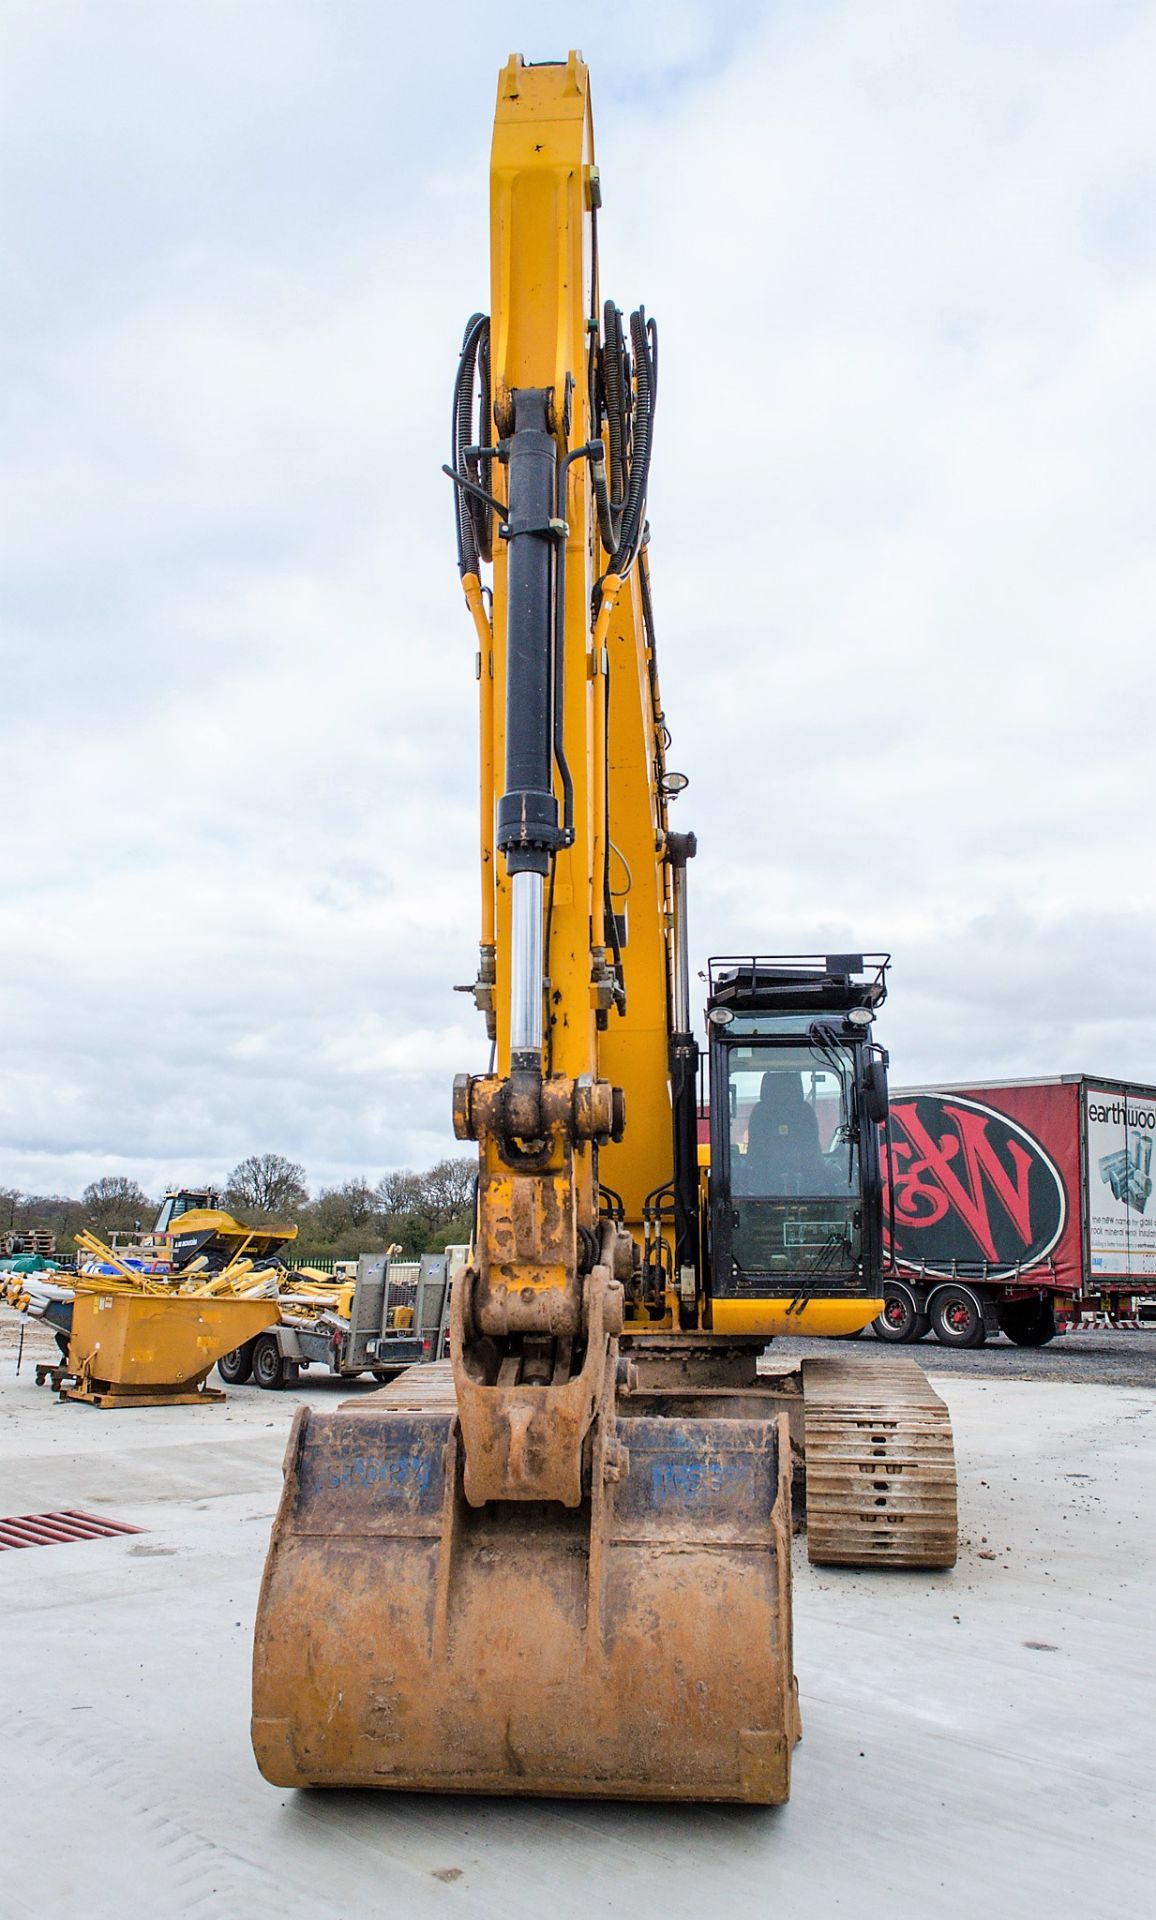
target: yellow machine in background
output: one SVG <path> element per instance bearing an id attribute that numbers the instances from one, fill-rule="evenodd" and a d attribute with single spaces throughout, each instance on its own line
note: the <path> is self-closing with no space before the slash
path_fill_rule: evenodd
<path id="1" fill-rule="evenodd" d="M 152 1230 L 113 1236 L 110 1245 L 88 1230 L 77 1235 L 77 1272 L 13 1273 L 0 1281 L 0 1291 L 16 1309 L 43 1321 L 55 1334 L 62 1358 L 59 1364 L 38 1363 L 36 1381 L 51 1380 L 63 1398 L 85 1401 L 105 1409 L 221 1401 L 226 1395 L 206 1384 L 214 1365 L 279 1321 L 284 1269 L 270 1254 L 296 1237 L 297 1227 L 246 1228 L 215 1204 L 218 1196 L 206 1190 L 168 1193 Z"/>
<path id="2" fill-rule="evenodd" d="M 694 836 L 671 830 L 668 803 L 686 782 L 669 768 L 651 602 L 646 507 L 658 384 L 657 330 L 640 307 L 628 320 L 599 296 L 597 215 L 601 204 L 586 65 L 576 56 L 534 68 L 513 56 L 500 76 L 491 165 L 491 316 L 469 321 L 457 376 L 451 465 L 462 582 L 476 632 L 480 697 L 481 956 L 475 996 L 494 1045 L 493 1071 L 454 1083 L 454 1127 L 480 1154 L 476 1245 L 452 1292 L 450 1361 L 332 1413 L 298 1415 L 262 1591 L 254 1661 L 253 1745 L 273 1783 L 771 1802 L 786 1799 L 798 1723 L 792 1667 L 790 1551 L 792 1476 L 804 1460 L 811 1557 L 840 1564 L 944 1567 L 955 1557 L 954 1476 L 947 1414 L 915 1364 L 842 1357 L 766 1369 L 758 1355 L 777 1331 L 855 1332 L 880 1312 L 883 1234 L 878 1132 L 887 1115 L 885 1056 L 870 1034 L 885 991 L 886 956 L 840 955 L 712 960 L 707 1005 L 711 1082 L 709 1174 L 700 1173 L 685 900 Z"/>
<path id="3" fill-rule="evenodd" d="M 63 1367 L 37 1366 L 37 1378 L 53 1377 L 63 1398 L 86 1401 L 106 1409 L 222 1401 L 226 1394 L 206 1384 L 213 1367 L 279 1322 L 283 1269 L 272 1261 L 297 1237 L 297 1226 L 245 1225 L 223 1208 L 214 1189 L 175 1189 L 166 1194 L 151 1230 L 113 1236 L 109 1246 L 90 1233 L 78 1234 L 79 1262 Z"/>
<path id="4" fill-rule="evenodd" d="M 71 1378 L 61 1385 L 61 1397 L 86 1401 L 107 1409 L 222 1401 L 226 1394 L 204 1384 L 220 1357 L 278 1321 L 277 1297 L 251 1299 L 126 1291 L 77 1292 L 73 1307 L 67 1364 L 64 1369 L 37 1368 L 37 1373 L 61 1372 Z"/>
<path id="5" fill-rule="evenodd" d="M 221 1206 L 221 1195 L 214 1189 L 173 1189 L 165 1195 L 152 1228 L 130 1234 L 113 1234 L 111 1242 L 114 1252 L 139 1258 L 178 1271 L 195 1264 L 219 1269 L 241 1257 L 259 1261 L 281 1253 L 297 1238 L 297 1225 L 243 1224 Z"/>

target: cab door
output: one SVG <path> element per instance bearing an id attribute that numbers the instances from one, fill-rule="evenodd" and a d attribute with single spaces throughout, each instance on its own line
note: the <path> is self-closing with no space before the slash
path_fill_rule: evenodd
<path id="1" fill-rule="evenodd" d="M 712 1034 L 711 1065 L 711 1207 L 713 1292 L 725 1297 L 842 1293 L 852 1290 L 861 1272 L 863 1218 L 853 1059 L 796 1037 L 786 1040 Z"/>

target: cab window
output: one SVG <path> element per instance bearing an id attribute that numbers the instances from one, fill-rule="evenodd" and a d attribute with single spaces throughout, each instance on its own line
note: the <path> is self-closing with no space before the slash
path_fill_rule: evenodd
<path id="1" fill-rule="evenodd" d="M 845 1193 L 855 1189 L 857 1178 L 849 1121 L 848 1066 L 818 1058 L 808 1046 L 753 1046 L 728 1048 L 728 1096 L 730 1120 L 732 1192 L 775 1198 Z"/>

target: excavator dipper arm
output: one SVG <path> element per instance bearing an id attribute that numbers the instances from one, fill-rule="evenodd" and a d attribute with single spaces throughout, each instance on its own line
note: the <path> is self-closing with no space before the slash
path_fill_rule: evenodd
<path id="1" fill-rule="evenodd" d="M 480 1147 L 476 1256 L 457 1286 L 452 1351 L 469 1501 L 581 1501 L 589 1491 L 596 1420 L 634 1266 L 636 1246 L 625 1225 L 600 1209 L 599 1150 L 624 1136 L 625 1094 L 600 1071 L 601 1032 L 623 992 L 607 930 L 609 740 L 604 665 L 608 627 L 642 528 L 650 410 L 640 445 L 617 446 L 610 465 L 624 496 L 612 501 L 601 437 L 594 204 L 599 195 L 586 68 L 575 54 L 563 65 L 530 68 L 512 58 L 500 78 L 491 175 L 492 315 L 487 331 L 470 322 L 458 385 L 453 477 L 467 497 L 459 503 L 460 564 L 483 652 L 483 885 L 486 890 L 479 995 L 493 1016 L 495 1072 L 455 1083 L 454 1130 Z M 479 363 L 481 427 L 493 449 L 468 446 L 465 424 L 472 416 L 472 356 Z M 486 617 L 477 570 L 487 547 L 494 554 L 493 621 Z"/>

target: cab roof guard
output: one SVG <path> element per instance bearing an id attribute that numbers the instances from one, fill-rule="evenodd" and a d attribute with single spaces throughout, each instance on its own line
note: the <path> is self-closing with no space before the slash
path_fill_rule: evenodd
<path id="1" fill-rule="evenodd" d="M 769 956 L 715 956 L 708 960 L 708 1003 L 763 1010 L 815 1007 L 837 1009 L 859 1006 L 878 1007 L 886 997 L 886 973 L 892 957 L 887 954 L 804 954 Z"/>

